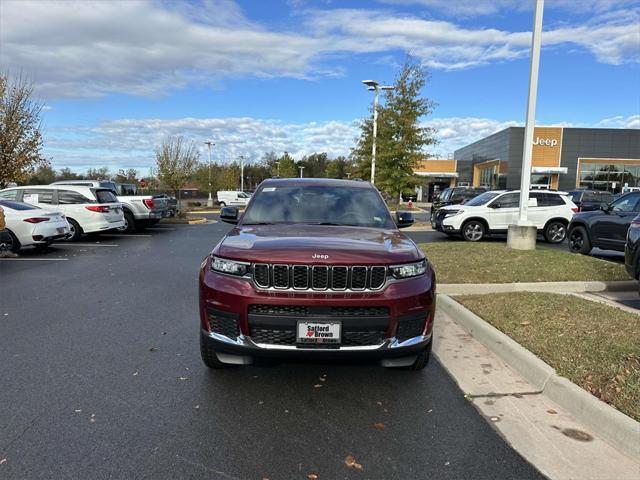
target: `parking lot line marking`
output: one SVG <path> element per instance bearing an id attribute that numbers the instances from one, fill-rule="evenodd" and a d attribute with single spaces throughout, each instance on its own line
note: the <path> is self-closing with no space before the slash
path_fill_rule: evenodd
<path id="1" fill-rule="evenodd" d="M 152 237 L 152 235 L 138 234 L 102 234 L 103 236 L 108 237 Z"/>
<path id="2" fill-rule="evenodd" d="M 120 245 L 116 244 L 110 244 L 88 243 L 56 243 L 55 245 L 56 247 L 65 246 L 91 247 L 117 247 Z"/>
<path id="3" fill-rule="evenodd" d="M 66 258 L 39 258 L 19 257 L 17 258 L 0 258 L 0 261 L 66 261 L 70 259 Z"/>

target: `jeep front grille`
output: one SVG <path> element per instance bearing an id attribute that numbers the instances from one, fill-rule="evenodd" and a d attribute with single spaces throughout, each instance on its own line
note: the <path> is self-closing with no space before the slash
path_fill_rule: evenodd
<path id="1" fill-rule="evenodd" d="M 373 290 L 378 290 L 383 287 L 387 279 L 387 267 L 381 266 L 339 266 L 313 265 L 295 265 L 258 263 L 253 265 L 253 280 L 258 287 L 265 288 L 326 291 L 325 290 L 339 291 L 350 290 L 354 291 Z"/>

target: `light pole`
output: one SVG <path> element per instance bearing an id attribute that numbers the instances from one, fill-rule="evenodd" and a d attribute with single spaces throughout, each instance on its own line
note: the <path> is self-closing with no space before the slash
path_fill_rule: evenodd
<path id="1" fill-rule="evenodd" d="M 241 155 L 239 158 L 241 163 L 241 190 L 243 193 L 244 189 L 244 156 Z"/>
<path id="2" fill-rule="evenodd" d="M 533 140 L 534 134 L 538 76 L 539 68 L 544 0 L 536 0 L 533 28 L 527 109 L 521 178 L 519 215 L 516 223 L 509 226 L 507 243 L 511 248 L 523 250 L 535 249 L 537 231 L 527 218 L 531 175 Z"/>
<path id="3" fill-rule="evenodd" d="M 275 164 L 276 162 L 276 176 L 279 176 L 279 167 L 280 161 L 276 161 Z"/>
<path id="4" fill-rule="evenodd" d="M 362 83 L 366 85 L 367 89 L 374 92 L 373 113 L 373 125 L 372 148 L 371 177 L 371 185 L 375 184 L 375 172 L 376 150 L 377 129 L 378 107 L 378 96 L 380 90 L 393 90 L 394 86 L 379 86 L 378 82 L 374 80 L 363 80 Z"/>
<path id="5" fill-rule="evenodd" d="M 300 170 L 300 178 L 303 178 L 303 171 L 305 167 L 303 166 L 298 167 Z"/>
<path id="6" fill-rule="evenodd" d="M 212 192 L 211 165 L 211 147 L 216 144 L 209 140 L 204 142 L 208 147 L 208 175 L 209 195 L 207 204 L 208 208 L 213 206 Z"/>

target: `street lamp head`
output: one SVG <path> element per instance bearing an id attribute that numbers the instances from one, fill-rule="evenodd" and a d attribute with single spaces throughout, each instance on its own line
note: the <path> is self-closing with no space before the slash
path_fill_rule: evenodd
<path id="1" fill-rule="evenodd" d="M 381 88 L 380 86 L 381 90 L 392 90 L 396 87 L 392 86 L 382 86 Z"/>
<path id="2" fill-rule="evenodd" d="M 367 86 L 369 90 L 375 90 L 378 86 L 378 82 L 374 80 L 364 80 L 361 82 Z"/>

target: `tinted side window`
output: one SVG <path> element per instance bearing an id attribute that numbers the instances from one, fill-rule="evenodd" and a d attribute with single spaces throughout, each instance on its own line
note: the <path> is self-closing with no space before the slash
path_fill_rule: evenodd
<path id="1" fill-rule="evenodd" d="M 73 191 L 59 190 L 58 193 L 58 204 L 80 204 L 91 203 L 92 201 L 81 194 Z"/>
<path id="2" fill-rule="evenodd" d="M 15 200 L 17 197 L 18 190 L 16 189 L 12 189 L 14 190 L 9 190 L 0 192 L 0 198 L 11 200 Z"/>
<path id="3" fill-rule="evenodd" d="M 619 212 L 633 212 L 637 210 L 637 205 L 640 194 L 630 194 L 622 197 L 616 201 L 613 205 L 613 210 Z"/>
<path id="4" fill-rule="evenodd" d="M 96 198 L 98 203 L 113 203 L 118 202 L 117 198 L 112 191 L 108 190 L 96 189 L 95 192 Z"/>
<path id="5" fill-rule="evenodd" d="M 26 203 L 38 203 L 51 204 L 53 201 L 53 190 L 35 189 L 25 189 L 23 193 L 23 201 Z"/>
<path id="6" fill-rule="evenodd" d="M 554 194 L 546 193 L 541 194 L 542 198 L 541 201 L 543 206 L 560 206 L 565 205 L 565 201 L 560 197 L 562 196 Z M 540 200 L 539 203 L 540 206 Z"/>
<path id="7" fill-rule="evenodd" d="M 583 201 L 588 202 L 597 202 L 598 200 L 598 194 L 597 194 L 593 192 L 585 192 L 583 199 Z"/>
<path id="8" fill-rule="evenodd" d="M 505 194 L 498 198 L 492 203 L 496 204 L 500 204 L 500 208 L 514 208 L 519 207 L 520 201 L 519 197 L 519 193 L 513 192 L 515 193 L 509 193 Z"/>
<path id="9" fill-rule="evenodd" d="M 599 197 L 597 200 L 603 203 L 611 203 L 613 200 L 613 195 L 609 192 L 601 192 L 599 193 Z"/>

